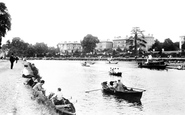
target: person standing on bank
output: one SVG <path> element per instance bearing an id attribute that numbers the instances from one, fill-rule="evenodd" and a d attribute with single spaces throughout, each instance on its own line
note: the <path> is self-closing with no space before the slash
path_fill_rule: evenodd
<path id="1" fill-rule="evenodd" d="M 14 61 L 15 61 L 15 57 L 13 53 L 12 53 L 10 57 L 10 61 L 11 65 L 10 68 L 13 69 Z"/>

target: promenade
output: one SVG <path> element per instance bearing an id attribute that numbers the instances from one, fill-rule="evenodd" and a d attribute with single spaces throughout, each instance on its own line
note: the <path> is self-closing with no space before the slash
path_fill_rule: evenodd
<path id="1" fill-rule="evenodd" d="M 23 64 L 26 63 L 22 61 L 18 61 L 18 63 L 14 63 L 14 68 L 12 69 L 10 69 L 10 62 L 7 60 L 0 60 L 0 103 L 0 115 L 57 115 L 53 112 L 49 111 L 45 105 L 39 104 L 38 104 L 36 100 L 32 100 L 31 97 L 31 89 L 23 84 L 25 80 L 25 79 L 21 77 L 21 72 L 23 68 Z"/>

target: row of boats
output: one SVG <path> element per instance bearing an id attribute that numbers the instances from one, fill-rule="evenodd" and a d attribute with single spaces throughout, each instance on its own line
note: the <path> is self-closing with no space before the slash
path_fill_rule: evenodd
<path id="1" fill-rule="evenodd" d="M 101 83 L 102 89 L 101 89 L 104 94 L 113 95 L 115 95 L 117 97 L 128 100 L 133 102 L 137 101 L 138 103 L 142 97 L 144 91 L 146 91 L 146 90 L 138 88 L 128 87 L 127 86 L 127 90 L 123 91 L 118 91 L 111 87 L 110 88 L 107 81 L 105 81 Z M 152 60 L 144 62 L 139 62 L 138 65 L 138 67 L 142 68 L 157 69 L 173 69 L 184 70 L 185 68 L 185 64 L 180 63 L 175 64 L 168 62 L 163 61 L 165 60 Z M 109 73 L 111 75 L 117 76 L 120 77 L 122 76 L 122 72 L 114 71 L 110 70 Z M 114 64 L 109 62 L 106 64 Z M 113 63 L 116 64 L 118 63 Z M 114 81 L 109 81 L 112 82 Z"/>
<path id="2" fill-rule="evenodd" d="M 185 64 L 184 63 L 180 63 L 166 62 L 163 60 L 151 60 L 147 62 L 140 62 L 138 63 L 138 67 L 142 68 L 157 69 L 174 69 L 181 70 L 185 70 Z"/>

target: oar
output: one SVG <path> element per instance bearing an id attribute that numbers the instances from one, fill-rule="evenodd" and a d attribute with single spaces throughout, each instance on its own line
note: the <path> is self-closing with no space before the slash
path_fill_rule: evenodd
<path id="1" fill-rule="evenodd" d="M 130 88 L 138 90 L 146 91 L 146 90 L 138 88 L 128 87 L 126 88 Z"/>
<path id="2" fill-rule="evenodd" d="M 89 92 L 101 90 L 102 89 L 95 89 L 93 90 L 85 91 L 85 93 L 89 93 Z"/>

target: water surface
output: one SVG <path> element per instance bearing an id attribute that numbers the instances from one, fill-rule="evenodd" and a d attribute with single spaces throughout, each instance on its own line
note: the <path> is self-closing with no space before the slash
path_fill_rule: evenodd
<path id="1" fill-rule="evenodd" d="M 138 68 L 136 62 L 120 62 L 117 64 L 107 64 L 103 61 L 98 61 L 90 67 L 85 67 L 81 66 L 81 61 L 72 61 L 50 60 L 33 60 L 29 62 L 34 62 L 37 68 L 38 68 L 41 75 L 46 82 L 44 86 L 48 92 L 55 92 L 58 87 L 61 87 L 63 92 L 64 96 L 69 98 L 71 97 L 75 104 L 77 115 L 159 115 L 180 115 L 185 113 L 185 89 L 184 91 L 185 83 L 185 71 L 181 70 L 156 70 L 144 69 Z M 105 95 L 99 90 L 87 93 L 85 91 L 101 88 L 101 82 L 106 81 L 113 80 L 117 80 L 121 79 L 123 83 L 127 86 L 139 88 L 147 90 L 143 94 L 140 104 L 128 102 L 127 100 L 116 98 L 115 96 Z M 122 73 L 122 77 L 109 76 L 108 72 L 111 67 L 119 68 Z"/>

